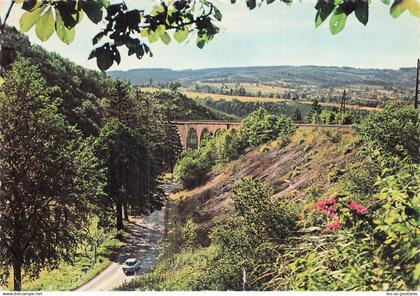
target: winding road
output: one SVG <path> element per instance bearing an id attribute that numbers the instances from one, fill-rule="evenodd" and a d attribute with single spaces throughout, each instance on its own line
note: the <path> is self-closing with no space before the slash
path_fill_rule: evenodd
<path id="1" fill-rule="evenodd" d="M 125 243 L 120 252 L 111 264 L 91 280 L 77 289 L 77 291 L 110 291 L 126 282 L 130 281 L 137 275 L 143 274 L 151 269 L 158 255 L 159 247 L 161 241 L 164 235 L 164 221 L 165 211 L 164 207 L 161 211 L 156 211 L 149 216 L 137 217 L 133 220 L 135 223 L 130 231 Z M 122 266 L 125 260 L 131 257 L 135 257 L 139 259 L 141 263 L 141 267 L 135 276 L 126 276 L 122 270 Z M 162 186 L 167 194 L 171 193 L 175 187 L 172 183 Z"/>

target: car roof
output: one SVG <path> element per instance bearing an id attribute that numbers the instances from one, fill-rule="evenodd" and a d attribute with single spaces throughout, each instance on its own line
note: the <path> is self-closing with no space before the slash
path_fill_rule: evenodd
<path id="1" fill-rule="evenodd" d="M 137 258 L 130 258 L 125 261 L 126 262 L 136 262 L 137 260 Z"/>

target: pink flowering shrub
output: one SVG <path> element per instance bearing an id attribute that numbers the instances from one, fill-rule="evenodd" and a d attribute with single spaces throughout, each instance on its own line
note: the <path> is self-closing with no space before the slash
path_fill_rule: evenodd
<path id="1" fill-rule="evenodd" d="M 326 227 L 328 231 L 334 231 L 340 228 L 341 226 L 341 224 L 339 218 L 335 219 L 332 223 L 331 221 Z"/>
<path id="2" fill-rule="evenodd" d="M 329 217 L 335 217 L 336 215 L 337 204 L 335 199 L 333 198 L 328 198 L 320 201 L 316 204 L 316 209 L 321 212 L 325 213 Z"/>
<path id="3" fill-rule="evenodd" d="M 341 203 L 337 201 L 337 195 L 332 195 L 334 196 L 318 201 L 314 207 L 319 211 L 325 214 L 329 217 L 333 217 L 337 218 L 326 226 L 326 231 L 335 231 L 341 227 L 341 223 L 339 217 L 339 205 L 345 206 L 352 212 L 358 214 L 363 214 L 367 213 L 367 208 L 361 205 L 354 201 L 352 201 L 345 203 Z"/>
<path id="4" fill-rule="evenodd" d="M 350 210 L 354 211 L 359 214 L 365 214 L 367 212 L 367 208 L 353 201 L 350 201 L 347 205 L 347 206 Z"/>

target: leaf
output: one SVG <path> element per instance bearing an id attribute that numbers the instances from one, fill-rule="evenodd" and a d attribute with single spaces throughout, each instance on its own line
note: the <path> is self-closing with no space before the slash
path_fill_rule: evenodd
<path id="1" fill-rule="evenodd" d="M 420 278 L 420 263 L 417 263 L 413 272 L 413 279 L 415 282 L 419 282 L 418 281 Z"/>
<path id="2" fill-rule="evenodd" d="M 347 15 L 343 12 L 338 12 L 338 10 L 336 10 L 334 14 L 330 17 L 330 22 L 329 24 L 330 32 L 334 35 L 338 33 L 344 29 L 347 17 Z"/>
<path id="3" fill-rule="evenodd" d="M 117 48 L 115 47 L 114 46 L 112 50 L 113 56 L 113 60 L 118 64 L 120 64 L 121 60 L 121 57 L 119 52 Z"/>
<path id="4" fill-rule="evenodd" d="M 149 29 L 145 28 L 146 29 L 142 29 L 140 33 L 141 37 L 148 37 L 149 35 Z"/>
<path id="5" fill-rule="evenodd" d="M 44 7 L 40 7 L 32 11 L 25 12 L 20 19 L 20 28 L 22 32 L 26 32 L 28 31 L 38 22 L 41 15 L 44 9 Z"/>
<path id="6" fill-rule="evenodd" d="M 205 40 L 201 39 L 197 41 L 197 48 L 198 46 L 201 50 L 203 48 L 206 42 Z"/>
<path id="7" fill-rule="evenodd" d="M 33 9 L 37 3 L 37 0 L 27 0 L 23 2 L 22 9 L 27 10 L 25 11 L 29 11 Z"/>
<path id="8" fill-rule="evenodd" d="M 96 49 L 96 55 L 98 68 L 102 71 L 105 71 L 111 67 L 113 63 L 113 54 L 110 49 L 109 49 L 105 47 L 101 47 Z"/>
<path id="9" fill-rule="evenodd" d="M 74 27 L 69 29 L 69 28 L 66 27 L 61 17 L 60 13 L 57 13 L 56 15 L 56 19 L 55 28 L 57 35 L 64 43 L 69 44 L 74 40 L 75 34 L 75 29 Z"/>
<path id="10" fill-rule="evenodd" d="M 171 39 L 168 33 L 166 32 L 164 32 L 161 36 L 160 34 L 160 38 L 164 44 L 168 45 L 170 43 Z"/>
<path id="11" fill-rule="evenodd" d="M 110 4 L 110 0 L 102 0 L 103 5 L 106 9 Z"/>
<path id="12" fill-rule="evenodd" d="M 176 41 L 180 43 L 184 41 L 188 36 L 188 30 L 176 30 L 174 34 L 174 37 Z"/>
<path id="13" fill-rule="evenodd" d="M 249 9 L 251 10 L 255 8 L 256 6 L 256 0 L 246 0 L 246 3 Z"/>
<path id="14" fill-rule="evenodd" d="M 127 24 L 129 28 L 139 31 L 140 15 L 140 11 L 138 10 L 131 10 L 126 13 Z"/>
<path id="15" fill-rule="evenodd" d="M 67 3 L 65 2 L 59 2 L 55 5 L 56 11 L 57 12 L 58 11 L 65 26 L 69 28 L 72 28 L 78 23 L 76 19 L 77 18 L 76 11 L 76 10 Z M 76 14 L 76 18 L 72 16 Z"/>
<path id="16" fill-rule="evenodd" d="M 99 33 L 93 37 L 92 42 L 94 46 L 96 44 L 107 34 L 103 31 Z"/>
<path id="17" fill-rule="evenodd" d="M 51 8 L 49 8 L 39 19 L 39 20 L 36 24 L 36 29 L 35 27 L 37 37 L 42 41 L 45 41 L 49 39 L 54 32 L 55 28 L 55 23 L 54 18 L 52 14 Z"/>
<path id="18" fill-rule="evenodd" d="M 317 11 L 315 22 L 316 27 L 319 27 L 328 17 L 332 12 L 334 9 L 334 3 L 330 1 L 319 0 L 316 5 L 315 8 Z"/>
<path id="19" fill-rule="evenodd" d="M 402 8 L 404 8 L 402 4 L 402 0 L 395 0 L 390 9 L 390 13 L 393 18 L 397 18 L 398 17 L 403 13 L 405 9 Z"/>
<path id="20" fill-rule="evenodd" d="M 166 29 L 165 25 L 159 25 L 156 29 L 155 31 L 159 36 L 165 32 L 166 30 Z"/>
<path id="21" fill-rule="evenodd" d="M 157 41 L 159 38 L 159 34 L 157 32 L 153 32 L 153 33 L 148 35 L 148 38 L 149 42 L 153 43 Z"/>
<path id="22" fill-rule="evenodd" d="M 214 18 L 215 16 L 216 20 L 221 21 L 222 19 L 222 15 L 220 11 L 221 10 L 218 10 L 215 6 L 214 9 Z"/>
<path id="23" fill-rule="evenodd" d="M 79 1 L 80 4 L 83 10 L 91 21 L 96 24 L 100 21 L 102 20 L 102 10 L 103 4 L 102 0 L 86 0 L 84 1 Z"/>
<path id="24" fill-rule="evenodd" d="M 409 11 L 411 15 L 416 17 L 420 17 L 420 2 L 415 0 L 405 0 L 405 2 Z"/>
<path id="25" fill-rule="evenodd" d="M 368 21 L 369 11 L 369 5 L 367 1 L 361 1 L 357 7 L 355 11 L 355 14 L 358 20 L 365 25 L 367 25 Z"/>
<path id="26" fill-rule="evenodd" d="M 384 4 L 389 5 L 390 4 L 390 0 L 381 0 Z"/>

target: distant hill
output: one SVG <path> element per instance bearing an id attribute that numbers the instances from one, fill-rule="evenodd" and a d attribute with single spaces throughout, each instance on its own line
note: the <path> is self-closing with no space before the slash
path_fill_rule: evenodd
<path id="1" fill-rule="evenodd" d="M 107 74 L 112 77 L 127 80 L 136 85 L 141 85 L 148 84 L 152 78 L 152 84 L 172 82 L 180 82 L 183 86 L 187 87 L 195 82 L 208 83 L 246 83 L 262 83 L 276 81 L 280 81 L 297 83 L 305 85 L 332 86 L 339 86 L 359 84 L 367 85 L 386 86 L 401 88 L 408 88 L 414 85 L 416 72 L 414 68 L 402 68 L 398 70 L 386 69 L 366 69 L 347 67 L 309 66 L 260 66 L 256 67 L 243 67 L 219 68 L 175 70 L 162 68 L 136 69 L 125 71 L 111 71 Z"/>
<path id="2" fill-rule="evenodd" d="M 346 91 L 346 100 L 347 104 L 371 107 L 384 106 L 388 100 L 398 101 L 408 105 L 413 100 L 416 75 L 416 68 L 402 68 L 398 70 L 388 69 L 366 69 L 347 67 L 319 66 L 262 66 L 258 67 L 243 67 L 175 70 L 162 68 L 150 69 L 135 69 L 127 71 L 114 71 L 108 72 L 109 76 L 129 81 L 135 85 L 152 86 L 162 88 L 171 88 L 179 84 L 184 91 L 190 91 L 211 95 L 231 96 L 231 99 L 247 96 L 258 98 L 263 97 L 289 99 L 296 101 L 310 101 L 316 99 L 323 102 L 341 103 L 344 90 Z"/>

